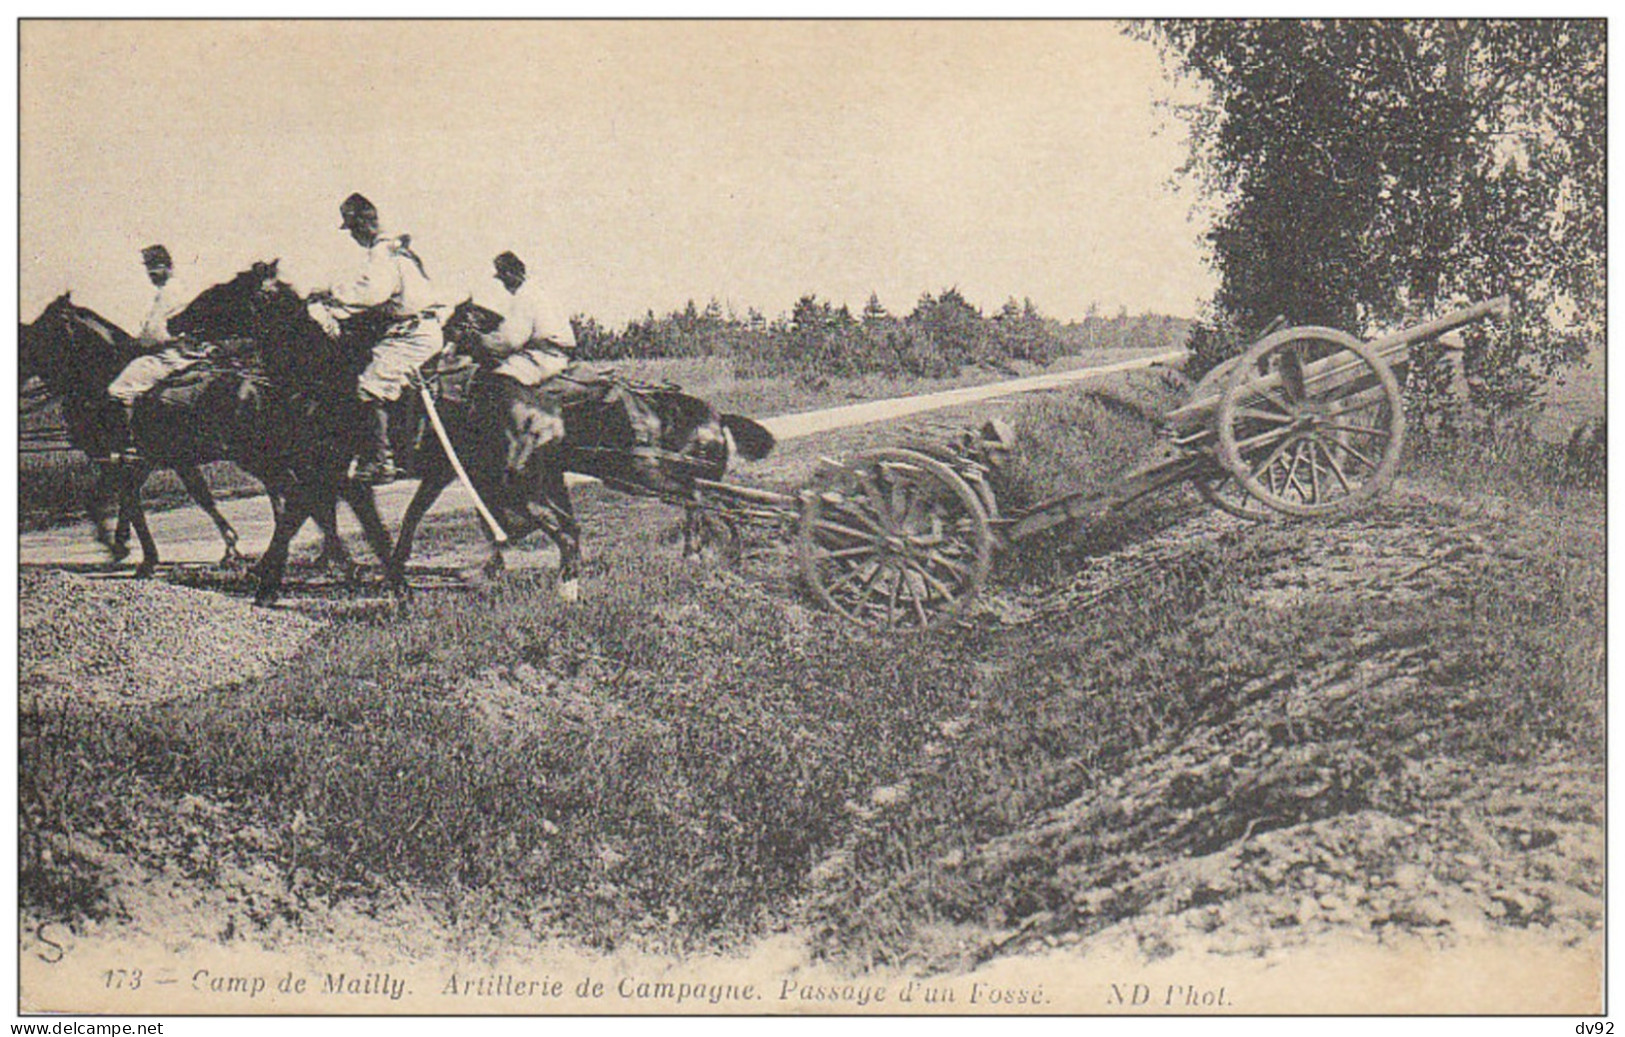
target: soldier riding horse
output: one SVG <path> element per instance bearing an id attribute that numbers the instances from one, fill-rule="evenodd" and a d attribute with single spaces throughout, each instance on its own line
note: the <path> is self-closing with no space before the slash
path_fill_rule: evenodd
<path id="1" fill-rule="evenodd" d="M 48 305 L 37 320 L 19 328 L 19 364 L 23 380 L 36 375 L 60 404 L 71 443 L 98 463 L 98 477 L 87 502 L 96 535 L 117 561 L 129 553 L 128 535 L 132 526 L 143 546 L 138 576 L 150 575 L 160 558 L 140 504 L 140 490 L 154 469 L 172 468 L 196 502 L 211 516 L 226 546 L 222 565 L 239 562 L 237 533 L 218 509 L 199 466 L 230 459 L 264 483 L 274 511 L 279 512 L 294 476 L 279 446 L 285 438 L 277 427 L 277 409 L 263 380 L 254 373 L 250 350 L 229 363 L 206 364 L 140 399 L 133 422 L 127 429 L 118 404 L 107 395 L 110 381 L 143 351 L 139 342 L 95 312 L 74 304 L 66 293 Z M 329 511 L 317 516 L 326 533 L 323 560 L 350 566 Z M 110 498 L 117 502 L 118 531 L 110 529 L 102 504 Z M 113 460 L 130 452 L 132 435 L 140 460 Z M 246 276 L 275 276 L 273 263 Z"/>
<path id="2" fill-rule="evenodd" d="M 720 479 L 734 444 L 747 459 L 764 458 L 774 444 L 772 434 L 748 417 L 719 414 L 709 404 L 668 387 L 639 387 L 612 380 L 586 381 L 583 392 L 564 396 L 548 387 L 528 387 L 481 369 L 458 399 L 446 398 L 441 407 L 450 439 L 474 486 L 510 539 L 543 530 L 560 549 L 560 596 L 576 594 L 580 554 L 579 531 L 564 480 L 566 470 L 595 476 L 617 489 L 692 501 L 695 478 Z M 272 277 L 256 276 L 262 265 L 204 293 L 176 323 L 177 330 L 213 338 L 244 336 L 259 342 L 269 379 L 287 395 L 298 421 L 296 455 L 299 478 L 260 566 L 259 604 L 271 602 L 278 593 L 291 539 L 308 516 L 343 494 L 366 526 L 372 503 L 371 487 L 348 476 L 350 463 L 370 447 L 370 424 L 355 397 L 356 378 L 368 359 L 366 343 L 331 340 L 292 287 Z M 422 436 L 411 467 L 421 480 L 392 553 L 381 525 L 368 539 L 385 546 L 391 582 L 400 594 L 406 591 L 405 570 L 417 524 L 455 475 L 437 438 Z M 447 324 L 452 339 L 490 314 L 465 303 Z M 500 549 L 494 549 L 487 571 L 501 568 Z"/>
<path id="3" fill-rule="evenodd" d="M 462 303 L 446 323 L 447 344 L 472 354 L 481 366 L 462 400 L 443 404 L 447 434 L 472 483 L 507 538 L 516 539 L 542 529 L 559 548 L 559 596 L 572 602 L 579 594 L 580 533 L 564 478 L 566 472 L 592 476 L 622 492 L 654 496 L 690 506 L 685 523 L 685 555 L 695 548 L 696 479 L 720 480 L 735 448 L 749 461 L 766 457 L 776 442 L 770 432 L 751 418 L 719 412 L 707 402 L 668 386 L 640 385 L 612 377 L 585 375 L 575 367 L 535 388 L 496 373 L 490 359 L 479 355 L 481 336 L 496 327 L 498 315 L 470 302 Z M 392 563 L 394 578 L 402 585 L 417 525 L 455 474 L 438 441 L 427 440 L 419 461 L 420 485 L 404 516 Z M 485 570 L 489 575 L 503 569 L 501 546 L 493 531 L 486 529 L 492 549 Z"/>

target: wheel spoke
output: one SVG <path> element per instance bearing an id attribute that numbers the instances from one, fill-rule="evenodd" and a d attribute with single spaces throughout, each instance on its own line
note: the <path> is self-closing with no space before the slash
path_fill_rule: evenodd
<path id="1" fill-rule="evenodd" d="M 867 541 L 871 540 L 877 531 L 869 532 L 857 530 L 839 524 L 820 516 L 816 525 L 817 531 L 822 534 L 826 532 L 856 540 Z"/>
<path id="2" fill-rule="evenodd" d="M 922 629 L 929 626 L 929 620 L 922 603 L 912 584 L 908 586 L 908 592 L 911 603 L 920 625 Z"/>
<path id="3" fill-rule="evenodd" d="M 1315 456 L 1318 441 L 1316 437 L 1310 436 L 1306 444 L 1309 455 L 1310 467 L 1310 476 L 1314 497 L 1314 501 L 1319 502 L 1322 498 L 1320 479 L 1320 466 Z"/>
<path id="4" fill-rule="evenodd" d="M 1365 465 L 1374 473 L 1379 466 L 1361 452 L 1349 444 L 1339 439 L 1331 439 L 1326 441 L 1342 449 Z"/>
<path id="5" fill-rule="evenodd" d="M 968 578 L 972 573 L 972 569 L 944 555 L 940 551 L 932 550 L 927 556 L 930 561 L 953 571 L 963 578 Z"/>
<path id="6" fill-rule="evenodd" d="M 877 553 L 876 548 L 870 543 L 853 547 L 834 550 L 824 550 L 823 557 L 830 560 L 841 560 L 868 555 L 873 555 Z"/>
<path id="7" fill-rule="evenodd" d="M 859 481 L 874 511 L 886 532 L 890 532 L 895 525 L 895 519 L 890 510 L 889 500 L 878 484 L 874 474 L 870 472 L 864 472 L 859 474 Z"/>
<path id="8" fill-rule="evenodd" d="M 901 533 L 908 528 L 908 519 L 915 512 L 920 501 L 918 493 L 913 492 L 906 477 L 893 468 L 886 472 L 890 478 L 888 502 L 892 518 Z"/>
<path id="9" fill-rule="evenodd" d="M 1243 453 L 1250 450 L 1267 445 L 1293 431 L 1288 427 L 1274 429 L 1237 443 L 1236 448 L 1238 453 Z"/>
<path id="10" fill-rule="evenodd" d="M 1303 488 L 1296 478 L 1296 473 L 1302 457 L 1302 439 L 1294 441 L 1290 466 L 1287 467 L 1282 483 L 1283 491 L 1296 487 L 1300 498 L 1303 499 Z"/>
<path id="11" fill-rule="evenodd" d="M 1319 429 L 1379 437 L 1385 440 L 1391 438 L 1389 431 L 1385 428 L 1359 425 L 1352 425 L 1340 423 L 1325 422 L 1318 425 Z"/>
<path id="12" fill-rule="evenodd" d="M 887 531 L 874 515 L 866 513 L 865 507 L 868 502 L 856 499 L 847 500 L 837 495 L 827 495 L 821 499 L 822 508 L 838 512 L 841 519 L 856 522 L 874 533 L 885 535 Z M 821 517 L 821 521 L 830 521 Z"/>
<path id="13" fill-rule="evenodd" d="M 1268 470 L 1288 447 L 1296 441 L 1289 439 L 1276 446 L 1263 463 L 1253 468 L 1252 473 L 1253 478 L 1257 479 L 1260 474 Z M 1272 482 L 1271 488 L 1273 494 L 1274 486 Z"/>
<path id="14" fill-rule="evenodd" d="M 1289 423 L 1295 419 L 1289 414 L 1261 410 L 1250 407 L 1237 408 L 1236 413 L 1238 417 L 1247 418 L 1279 425 Z"/>
<path id="15" fill-rule="evenodd" d="M 837 591 L 845 590 L 846 586 L 861 576 L 864 580 L 858 590 L 867 591 L 886 567 L 883 562 L 877 561 L 872 568 L 868 568 L 865 577 L 866 567 L 861 564 L 852 564 L 846 567 L 846 571 L 836 579 L 828 584 L 827 589 L 833 597 Z"/>
<path id="16" fill-rule="evenodd" d="M 930 573 L 928 569 L 922 567 L 917 570 L 930 588 L 935 590 L 945 601 L 952 602 L 955 597 L 954 589 Z"/>
<path id="17" fill-rule="evenodd" d="M 1322 440 L 1322 446 L 1331 469 L 1344 490 L 1345 494 L 1352 494 L 1353 490 L 1341 466 L 1330 449 L 1326 448 L 1326 444 Z"/>

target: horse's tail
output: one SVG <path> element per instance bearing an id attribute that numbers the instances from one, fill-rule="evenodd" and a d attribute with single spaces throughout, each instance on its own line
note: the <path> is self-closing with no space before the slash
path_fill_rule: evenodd
<path id="1" fill-rule="evenodd" d="M 730 434 L 739 452 L 745 459 L 753 461 L 760 460 L 768 456 L 776 443 L 776 439 L 767 428 L 750 418 L 734 414 L 722 414 L 719 421 Z"/>

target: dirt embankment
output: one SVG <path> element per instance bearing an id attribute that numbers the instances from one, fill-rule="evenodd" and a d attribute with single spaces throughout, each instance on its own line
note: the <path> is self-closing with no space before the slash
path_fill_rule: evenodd
<path id="1" fill-rule="evenodd" d="M 1008 587 L 990 596 L 986 618 L 1032 636 L 1024 642 L 1034 654 L 1045 651 L 1049 618 L 1138 591 L 1216 538 L 1268 538 L 1219 609 L 1255 616 L 1260 627 L 1293 619 L 1369 617 L 1373 625 L 1303 637 L 1303 652 L 1241 662 L 1246 680 L 1215 685 L 1195 716 L 1115 761 L 1110 773 L 1083 780 L 1064 761 L 1031 778 L 1028 796 L 1056 804 L 917 865 L 887 890 L 864 889 L 873 902 L 907 901 L 945 923 L 902 944 L 908 955 L 952 970 L 1005 955 L 1060 947 L 1139 954 L 1149 961 L 1190 953 L 1263 957 L 1329 943 L 1380 946 L 1420 939 L 1439 947 L 1464 946 L 1516 931 L 1562 947 L 1599 948 L 1605 891 L 1602 739 L 1576 741 L 1538 703 L 1543 670 L 1508 677 L 1484 672 L 1485 646 L 1451 638 L 1453 607 L 1485 630 L 1519 619 L 1486 587 L 1551 589 L 1530 576 L 1535 565 L 1596 597 L 1566 604 L 1580 614 L 1601 607 L 1602 523 L 1557 526 L 1504 501 L 1462 501 L 1412 485 L 1354 520 L 1248 529 L 1218 515 L 1202 514 L 1086 562 L 1076 574 L 1041 592 Z M 959 787 L 945 762 L 967 751 L 980 717 L 974 713 L 944 723 L 915 772 L 862 805 L 853 835 L 815 874 L 839 942 L 879 939 L 844 911 L 860 885 L 851 863 L 953 807 L 911 810 L 910 799 Z M 1602 725 L 1603 643 L 1553 644 L 1592 699 L 1580 711 Z M 1408 615 L 1440 616 L 1438 630 L 1406 626 Z M 1529 599 L 1529 619 L 1554 603 Z M 1024 665 L 1013 655 L 988 671 Z"/>

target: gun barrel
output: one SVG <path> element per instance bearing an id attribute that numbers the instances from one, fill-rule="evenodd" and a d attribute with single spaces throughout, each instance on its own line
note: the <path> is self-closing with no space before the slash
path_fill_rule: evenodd
<path id="1" fill-rule="evenodd" d="M 1377 339 L 1370 343 L 1371 349 L 1387 363 L 1396 366 L 1405 363 L 1410 346 L 1490 316 L 1505 316 L 1511 312 L 1511 297 L 1503 295 L 1490 300 L 1457 309 L 1431 320 Z M 1164 423 L 1176 433 L 1183 445 L 1207 438 L 1211 431 L 1210 425 L 1219 408 L 1220 394 L 1216 392 L 1188 403 L 1164 416 Z M 1304 373 L 1310 381 L 1333 379 L 1339 374 L 1358 366 L 1325 359 L 1308 366 Z M 1273 384 L 1273 376 L 1266 376 L 1264 384 Z"/>
<path id="2" fill-rule="evenodd" d="M 1371 349 L 1386 360 L 1390 360 L 1407 351 L 1412 344 L 1433 338 L 1460 327 L 1473 323 L 1490 316 L 1504 317 L 1511 313 L 1511 296 L 1503 295 L 1486 301 L 1451 311 L 1435 319 L 1380 338 L 1371 343 Z"/>

